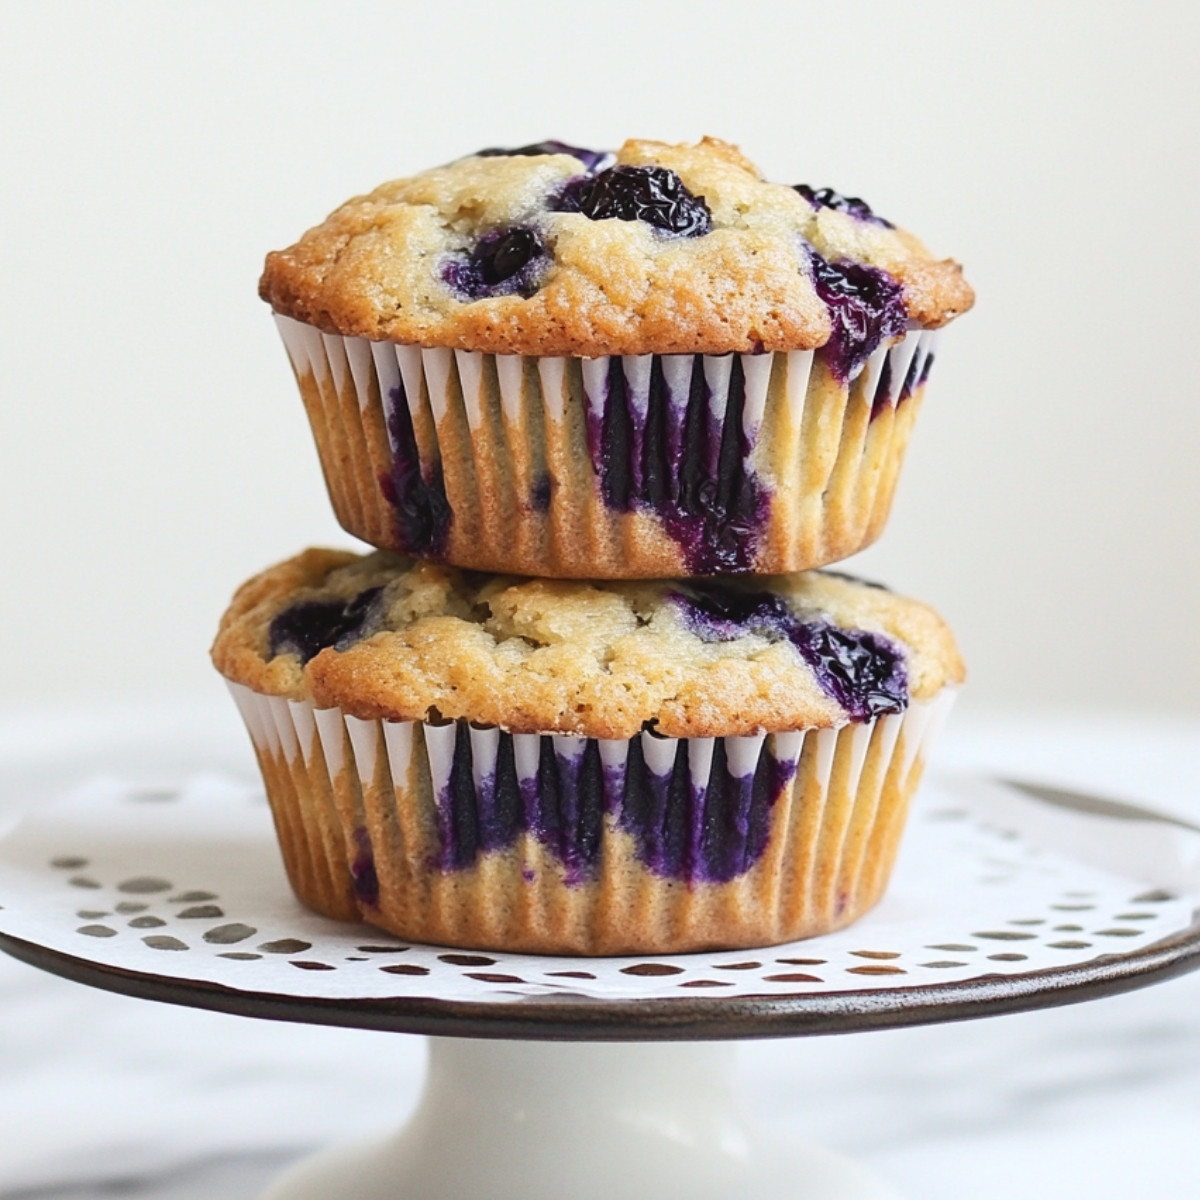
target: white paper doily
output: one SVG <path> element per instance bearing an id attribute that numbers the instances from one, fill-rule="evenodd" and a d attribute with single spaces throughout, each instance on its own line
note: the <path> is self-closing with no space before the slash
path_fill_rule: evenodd
<path id="1" fill-rule="evenodd" d="M 155 791 L 131 789 L 114 780 L 96 780 L 64 801 L 27 815 L 0 843 L 0 932 L 58 953 L 121 970 L 272 995 L 337 1000 L 424 999 L 477 1004 L 556 996 L 602 1001 L 714 997 L 780 997 L 913 987 L 1043 971 L 1136 952 L 1189 928 L 1200 899 L 1200 832 L 1144 812 L 1142 819 L 1083 812 L 1060 794 L 1030 791 L 973 778 L 927 782 L 917 803 L 891 887 L 878 908 L 844 932 L 761 950 L 654 957 L 587 959 L 455 950 L 407 943 L 365 926 L 342 924 L 314 915 L 294 900 L 284 877 L 261 790 L 234 779 L 212 776 Z"/>

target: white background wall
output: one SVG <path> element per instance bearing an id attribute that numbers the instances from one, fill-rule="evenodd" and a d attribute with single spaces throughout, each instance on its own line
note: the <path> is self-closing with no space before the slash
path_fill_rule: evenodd
<path id="1" fill-rule="evenodd" d="M 739 142 L 770 176 L 854 193 L 964 263 L 980 297 L 977 309 L 948 333 L 885 539 L 858 567 L 938 605 L 957 629 L 971 665 L 975 704 L 1112 706 L 1200 711 L 1199 567 L 1196 540 L 1200 424 L 1195 325 L 1200 294 L 1198 8 L 1183 2 L 1010 0 L 1006 3 L 695 0 L 691 5 L 541 3 L 57 3 L 0 3 L 0 518 L 6 567 L 0 592 L 1 708 L 110 699 L 158 703 L 216 691 L 205 653 L 219 613 L 239 580 L 308 543 L 349 544 L 329 516 L 300 403 L 255 281 L 265 250 L 285 245 L 351 193 L 478 148 L 555 137 L 585 145 L 617 145 L 627 134 L 689 140 L 707 132 Z"/>

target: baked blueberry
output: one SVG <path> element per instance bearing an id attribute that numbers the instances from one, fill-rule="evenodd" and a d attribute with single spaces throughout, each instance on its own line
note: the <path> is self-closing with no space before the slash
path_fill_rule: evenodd
<path id="1" fill-rule="evenodd" d="M 884 270 L 864 264 L 843 260 L 829 262 L 810 247 L 808 253 L 812 280 L 818 295 L 828 308 L 833 328 L 826 349 L 829 363 L 835 375 L 843 382 L 853 379 L 881 342 L 903 333 L 908 325 L 902 285 Z"/>
<path id="2" fill-rule="evenodd" d="M 365 634 L 367 626 L 376 618 L 375 603 L 382 593 L 383 587 L 373 587 L 364 590 L 348 600 L 310 600 L 300 601 L 283 610 L 269 623 L 268 638 L 272 655 L 292 652 L 305 664 L 330 645 L 343 651 Z"/>
<path id="3" fill-rule="evenodd" d="M 904 658 L 896 646 L 881 635 L 854 629 L 846 630 L 822 619 L 795 623 L 787 636 L 809 666 L 822 689 L 831 696 L 857 721 L 866 721 L 880 715 L 904 711 L 908 702 L 908 681 Z"/>
<path id="4" fill-rule="evenodd" d="M 525 227 L 514 227 L 508 229 L 494 230 L 484 235 L 468 255 L 450 261 L 443 267 L 443 279 L 454 289 L 470 299 L 519 293 L 527 297 L 536 291 L 537 263 L 546 257 L 546 248 L 535 231 Z"/>
<path id="5" fill-rule="evenodd" d="M 795 184 L 793 188 L 816 208 L 828 208 L 889 229 L 895 228 L 893 223 L 875 214 L 870 205 L 859 197 L 846 197 L 832 188 L 814 189 L 806 184 Z"/>
<path id="6" fill-rule="evenodd" d="M 680 589 L 674 596 L 692 633 L 706 641 L 729 641 L 749 634 L 791 642 L 812 672 L 817 684 L 858 722 L 880 715 L 904 711 L 908 702 L 908 680 L 904 654 L 886 637 L 862 630 L 841 628 L 821 614 L 800 615 L 778 594 L 749 591 L 713 580 Z"/>
<path id="7" fill-rule="evenodd" d="M 702 236 L 712 231 L 712 216 L 703 196 L 694 196 L 675 172 L 665 167 L 617 165 L 597 175 L 569 181 L 557 200 L 558 211 L 579 212 L 593 220 L 616 219 L 627 221 L 640 220 L 664 231 L 687 237 Z"/>

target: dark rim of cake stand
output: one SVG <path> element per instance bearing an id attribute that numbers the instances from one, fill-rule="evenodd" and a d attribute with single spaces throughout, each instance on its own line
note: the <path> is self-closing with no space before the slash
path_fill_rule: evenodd
<path id="1" fill-rule="evenodd" d="M 534 1040 L 627 1041 L 717 1040 L 837 1034 L 964 1020 L 1083 1002 L 1154 984 L 1200 967 L 1200 921 L 1198 917 L 1186 930 L 1128 954 L 1103 956 L 1082 964 L 1011 975 L 986 975 L 952 983 L 790 995 L 746 995 L 724 998 L 663 998 L 602 1001 L 560 994 L 507 1001 L 452 1001 L 424 998 L 315 998 L 239 989 L 101 965 L 0 932 L 0 949 L 38 968 L 81 983 L 140 998 L 264 1019 L 440 1036 Z"/>

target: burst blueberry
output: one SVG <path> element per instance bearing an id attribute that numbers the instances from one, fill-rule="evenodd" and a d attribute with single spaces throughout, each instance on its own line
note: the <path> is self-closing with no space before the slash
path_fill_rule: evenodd
<path id="1" fill-rule="evenodd" d="M 272 657 L 284 653 L 294 653 L 305 664 L 327 647 L 344 650 L 365 635 L 370 627 L 377 623 L 379 615 L 377 602 L 383 591 L 382 587 L 373 587 L 363 591 L 348 600 L 313 600 L 301 601 L 280 612 L 270 623 L 268 636 Z"/>
<path id="2" fill-rule="evenodd" d="M 902 334 L 907 326 L 907 314 L 900 282 L 881 269 L 849 261 L 829 262 L 808 246 L 809 267 L 815 290 L 828 308 L 833 328 L 825 350 L 827 362 L 837 378 L 844 383 L 853 379 L 882 342 Z"/>
<path id="3" fill-rule="evenodd" d="M 819 686 L 839 703 L 855 721 L 866 721 L 882 715 L 902 712 L 907 706 L 907 674 L 903 657 L 885 637 L 859 630 L 845 630 L 825 620 L 799 622 L 788 636 L 813 672 Z"/>
<path id="4" fill-rule="evenodd" d="M 593 177 L 579 178 L 568 182 L 555 203 L 559 211 L 578 212 L 592 220 L 617 219 L 627 221 L 640 220 L 658 229 L 681 236 L 692 237 L 708 234 L 712 229 L 712 216 L 703 196 L 694 196 L 675 172 L 664 167 L 617 165 Z"/>
<path id="5" fill-rule="evenodd" d="M 469 299 L 478 299 L 490 296 L 520 294 L 527 297 L 537 290 L 539 269 L 546 257 L 545 247 L 535 230 L 519 226 L 506 229 L 494 230 L 483 236 L 468 255 L 450 260 L 443 268 L 443 279 L 455 290 Z"/>
<path id="6" fill-rule="evenodd" d="M 769 593 L 751 591 L 713 580 L 681 587 L 673 596 L 692 632 L 706 641 L 721 642 L 749 635 L 789 641 L 812 671 L 818 685 L 846 711 L 853 721 L 867 721 L 883 714 L 903 712 L 909 700 L 906 662 L 901 650 L 884 636 L 861 630 L 840 628 L 820 614 L 802 615 L 794 612 L 782 597 Z"/>
<path id="7" fill-rule="evenodd" d="M 832 188 L 814 189 L 806 184 L 797 184 L 792 187 L 816 208 L 827 208 L 850 215 L 858 219 L 890 229 L 895 228 L 893 223 L 875 214 L 870 205 L 859 197 L 846 197 Z"/>

